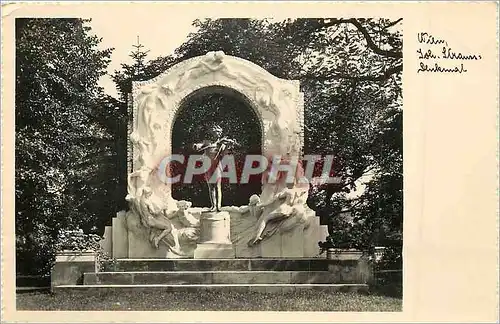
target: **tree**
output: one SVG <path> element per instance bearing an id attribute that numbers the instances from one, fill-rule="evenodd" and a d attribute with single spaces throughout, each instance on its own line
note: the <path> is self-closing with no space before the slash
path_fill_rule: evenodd
<path id="1" fill-rule="evenodd" d="M 383 119 L 380 123 L 380 130 L 373 143 L 376 166 L 378 170 L 373 179 L 369 182 L 365 192 L 361 196 L 352 210 L 354 218 L 362 221 L 362 228 L 365 234 L 363 240 L 367 247 L 380 246 L 387 247 L 394 258 L 390 260 L 391 267 L 402 269 L 403 207 L 403 162 L 402 111 L 394 108 L 386 112 Z"/>
<path id="2" fill-rule="evenodd" d="M 389 218 L 402 219 L 402 213 L 396 209 L 402 205 L 402 150 L 402 124 L 394 122 L 402 118 L 402 95 L 401 74 L 403 66 L 402 57 L 402 35 L 399 27 L 402 20 L 377 19 L 329 18 L 314 19 L 307 18 L 278 21 L 250 19 L 216 19 L 194 20 L 193 25 L 199 29 L 190 35 L 186 41 L 176 49 L 174 55 L 159 58 L 145 63 L 143 78 L 150 79 L 176 63 L 212 51 L 222 50 L 227 54 L 244 58 L 262 67 L 277 77 L 300 80 L 305 97 L 305 154 L 335 155 L 334 172 L 343 179 L 341 184 L 331 184 L 311 189 L 309 203 L 325 223 L 343 209 L 351 211 L 363 226 L 359 225 L 360 237 L 365 238 L 372 233 L 383 233 L 376 239 L 370 235 L 369 244 L 379 244 L 384 236 L 401 231 L 401 221 L 385 222 Z M 368 174 L 372 175 L 365 194 L 355 199 L 350 198 L 351 194 L 358 189 L 359 180 Z M 123 85 L 123 78 L 116 81 L 123 94 L 130 89 Z M 382 209 L 376 207 L 383 204 L 388 208 Z M 383 195 L 384 200 L 379 200 L 378 195 Z"/>
<path id="3" fill-rule="evenodd" d="M 128 96 L 131 92 L 132 88 L 132 81 L 139 81 L 148 79 L 151 74 L 146 63 L 146 58 L 149 50 L 144 50 L 144 45 L 139 42 L 139 36 L 137 39 L 137 44 L 131 46 L 135 48 L 128 56 L 132 58 L 133 62 L 132 64 L 121 63 L 121 71 L 115 71 L 112 78 L 115 83 L 121 102 L 126 105 L 128 101 Z"/>
<path id="4" fill-rule="evenodd" d="M 80 214 L 91 216 L 92 222 L 81 225 L 85 232 L 92 231 L 103 234 L 105 225 L 111 225 L 111 219 L 119 211 L 127 208 L 125 199 L 127 184 L 127 124 L 128 118 L 126 105 L 111 96 L 101 94 L 95 101 L 88 116 L 90 121 L 99 131 L 77 139 L 74 143 L 85 147 L 85 155 L 74 165 L 75 171 L 72 186 L 75 196 L 81 200 L 77 210 Z"/>
<path id="5" fill-rule="evenodd" d="M 89 35 L 90 28 L 80 19 L 30 19 L 16 19 L 16 172 L 16 254 L 17 271 L 25 273 L 45 273 L 49 270 L 54 244 L 60 229 L 84 226 L 91 227 L 95 222 L 95 215 L 81 213 L 81 205 L 87 201 L 79 194 L 90 184 L 78 182 L 92 169 L 81 170 L 81 161 L 86 159 L 93 144 L 81 139 L 102 135 L 102 129 L 92 121 L 91 115 L 102 91 L 96 84 L 105 71 L 112 49 L 98 50 L 99 37 Z"/>

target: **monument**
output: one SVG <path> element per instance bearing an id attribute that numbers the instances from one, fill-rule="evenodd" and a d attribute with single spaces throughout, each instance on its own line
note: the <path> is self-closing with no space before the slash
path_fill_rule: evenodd
<path id="1" fill-rule="evenodd" d="M 194 209 L 188 201 L 177 201 L 172 198 L 171 189 L 172 181 L 165 181 L 169 175 L 168 162 L 172 160 L 172 129 L 177 113 L 185 101 L 200 92 L 216 91 L 231 94 L 236 93 L 258 116 L 262 133 L 262 156 L 297 161 L 302 155 L 304 127 L 303 95 L 300 91 L 298 81 L 279 79 L 253 63 L 218 51 L 181 62 L 152 80 L 133 83 L 131 112 L 133 120 L 130 126 L 128 193 L 129 211 L 119 213 L 113 222 L 112 232 L 113 248 L 112 255 L 122 258 L 211 258 L 288 257 L 315 257 L 319 253 L 317 243 L 326 237 L 327 231 L 306 203 L 309 184 L 294 174 L 294 181 L 287 181 L 282 177 L 271 181 L 263 180 L 261 194 L 250 197 L 247 206 L 223 206 L 220 182 L 222 170 L 220 161 L 227 151 L 239 146 L 237 141 L 222 136 L 223 130 L 217 125 L 211 125 L 205 133 L 206 140 L 201 143 L 193 143 L 193 149 L 209 158 L 209 168 L 204 173 L 212 206 Z"/>
<path id="2" fill-rule="evenodd" d="M 203 56 L 195 57 L 178 64 L 152 80 L 133 83 L 132 104 L 130 111 L 134 119 L 129 128 L 129 167 L 127 200 L 130 208 L 117 214 L 106 228 L 103 246 L 113 259 L 102 264 L 102 270 L 93 270 L 95 261 L 84 259 L 59 260 L 52 273 L 53 290 L 89 289 L 125 289 L 130 286 L 139 289 L 195 290 L 202 289 L 278 292 L 300 289 L 317 289 L 331 291 L 348 291 L 367 290 L 372 270 L 364 260 L 329 260 L 319 256 L 318 241 L 324 241 L 328 233 L 326 227 L 306 204 L 309 186 L 301 169 L 293 167 L 302 154 L 304 127 L 303 95 L 299 89 L 299 82 L 277 78 L 251 62 L 219 52 L 210 52 Z M 168 164 L 173 161 L 184 163 L 186 157 L 172 155 L 172 127 L 181 106 L 194 95 L 214 91 L 238 96 L 257 114 L 262 132 L 262 156 L 247 157 L 245 164 L 247 172 L 242 178 L 262 172 L 262 192 L 248 197 L 248 204 L 243 206 L 225 206 L 219 180 L 225 175 L 224 166 L 227 151 L 238 148 L 237 140 L 224 137 L 219 127 L 211 124 L 205 134 L 206 140 L 192 144 L 199 154 L 196 159 L 188 157 L 191 173 L 203 174 L 212 206 L 194 207 L 190 201 L 173 199 L 171 189 L 178 176 L 171 173 Z M 272 160 L 273 168 L 266 168 L 267 159 Z M 196 167 L 196 160 L 201 158 L 202 166 Z M 275 169 L 274 164 L 278 159 L 279 167 Z"/>

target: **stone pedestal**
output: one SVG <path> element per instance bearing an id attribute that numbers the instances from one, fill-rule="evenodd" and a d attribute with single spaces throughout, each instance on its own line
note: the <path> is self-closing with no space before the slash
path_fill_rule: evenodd
<path id="1" fill-rule="evenodd" d="M 197 259 L 224 258 L 235 258 L 235 254 L 230 237 L 230 216 L 228 212 L 221 211 L 223 212 L 205 212 L 200 215 L 200 235 L 196 249 L 194 252 L 194 258 Z"/>
<path id="2" fill-rule="evenodd" d="M 127 212 L 123 211 L 118 212 L 116 217 L 112 219 L 112 254 L 113 258 L 127 258 L 128 256 L 129 244 L 127 222 Z"/>
<path id="3" fill-rule="evenodd" d="M 248 246 L 248 242 L 254 239 L 255 231 L 255 226 L 257 219 L 251 216 L 250 213 L 242 213 L 236 208 L 232 208 L 226 207 L 231 216 L 231 239 L 235 252 L 237 258 L 315 258 L 319 256 L 319 251 L 318 242 L 325 240 L 328 235 L 328 230 L 326 225 L 320 225 L 320 220 L 311 209 L 307 211 L 307 218 L 305 223 L 290 226 L 285 223 L 283 227 L 290 229 L 286 230 L 281 230 L 266 238 L 258 244 L 252 246 Z"/>
<path id="4" fill-rule="evenodd" d="M 95 251 L 63 251 L 57 253 L 54 266 L 51 271 L 51 286 L 52 290 L 55 286 L 64 285 L 75 285 L 82 284 L 83 282 L 84 273 L 89 272 L 95 272 L 96 268 Z"/>
<path id="5" fill-rule="evenodd" d="M 194 253 L 194 259 L 235 259 L 235 253 L 232 244 L 227 244 L 205 243 L 199 243 Z"/>
<path id="6" fill-rule="evenodd" d="M 103 238 L 100 242 L 100 246 L 103 251 L 109 256 L 113 256 L 112 242 L 113 244 L 112 235 L 112 226 L 105 226 L 105 230 L 104 233 Z"/>
<path id="7" fill-rule="evenodd" d="M 112 257 L 119 259 L 125 258 L 180 259 L 194 258 L 198 259 L 209 258 L 213 259 L 240 258 L 317 258 L 319 253 L 318 241 L 324 241 L 328 235 L 327 225 L 321 225 L 313 210 L 308 211 L 306 223 L 293 226 L 285 224 L 282 228 L 290 227 L 290 230 L 281 230 L 266 238 L 258 244 L 250 246 L 247 244 L 254 239 L 255 231 L 255 226 L 258 220 L 248 212 L 242 212 L 242 207 L 230 206 L 224 206 L 221 212 L 208 212 L 201 208 L 189 208 L 189 213 L 199 220 L 195 236 L 191 233 L 193 228 L 185 227 L 178 216 L 169 219 L 178 231 L 181 248 L 181 255 L 176 254 L 170 251 L 164 242 L 160 242 L 159 249 L 155 248 L 149 239 L 149 230 L 141 225 L 140 218 L 131 211 L 127 212 L 123 211 L 118 213 L 117 217 L 113 218 L 112 227 L 106 227 L 105 238 L 101 243 L 105 251 L 112 251 Z"/>

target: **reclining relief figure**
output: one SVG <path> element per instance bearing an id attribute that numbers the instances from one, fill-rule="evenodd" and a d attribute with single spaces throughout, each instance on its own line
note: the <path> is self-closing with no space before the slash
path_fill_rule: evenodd
<path id="1" fill-rule="evenodd" d="M 255 233 L 252 239 L 248 243 L 249 247 L 257 244 L 264 239 L 274 234 L 279 231 L 282 232 L 293 229 L 297 224 L 305 223 L 306 219 L 306 202 L 308 194 L 308 186 L 303 184 L 298 184 L 294 182 L 277 193 L 272 199 L 265 203 L 258 203 L 253 206 L 249 205 L 249 209 L 258 219 L 255 229 Z"/>
<path id="2" fill-rule="evenodd" d="M 186 245 L 191 245 L 196 242 L 199 236 L 199 220 L 190 213 L 188 210 L 192 203 L 185 201 L 177 201 L 178 210 L 168 213 L 166 209 L 147 185 L 143 189 L 143 194 L 140 199 L 132 199 L 131 203 L 132 211 L 139 215 L 141 224 L 148 230 L 149 240 L 154 247 L 159 248 L 160 241 L 166 244 L 170 251 L 174 254 L 180 256 L 189 256 L 189 253 L 186 254 Z"/>
<path id="3" fill-rule="evenodd" d="M 145 227 L 149 229 L 149 239 L 157 249 L 159 246 L 159 242 L 162 241 L 168 246 L 173 253 L 180 254 L 179 234 L 177 229 L 174 226 L 166 214 L 166 210 L 161 207 L 161 204 L 155 201 L 153 193 L 150 187 L 144 187 L 142 196 L 132 202 L 132 206 L 134 206 L 135 211 L 140 217 L 141 222 Z M 157 230 L 161 230 L 160 234 L 156 234 Z"/>

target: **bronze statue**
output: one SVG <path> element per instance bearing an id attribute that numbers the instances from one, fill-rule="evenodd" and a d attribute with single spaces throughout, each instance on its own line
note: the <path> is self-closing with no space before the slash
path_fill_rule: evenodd
<path id="1" fill-rule="evenodd" d="M 214 124 L 208 130 L 208 139 L 204 140 L 203 142 L 194 144 L 193 148 L 199 152 L 201 152 L 210 159 L 210 168 L 205 172 L 204 177 L 209 189 L 209 195 L 211 203 L 210 211 L 220 211 L 222 204 L 221 177 L 223 169 L 220 163 L 227 150 L 239 145 L 238 141 L 222 136 L 223 129 L 218 125 Z"/>

